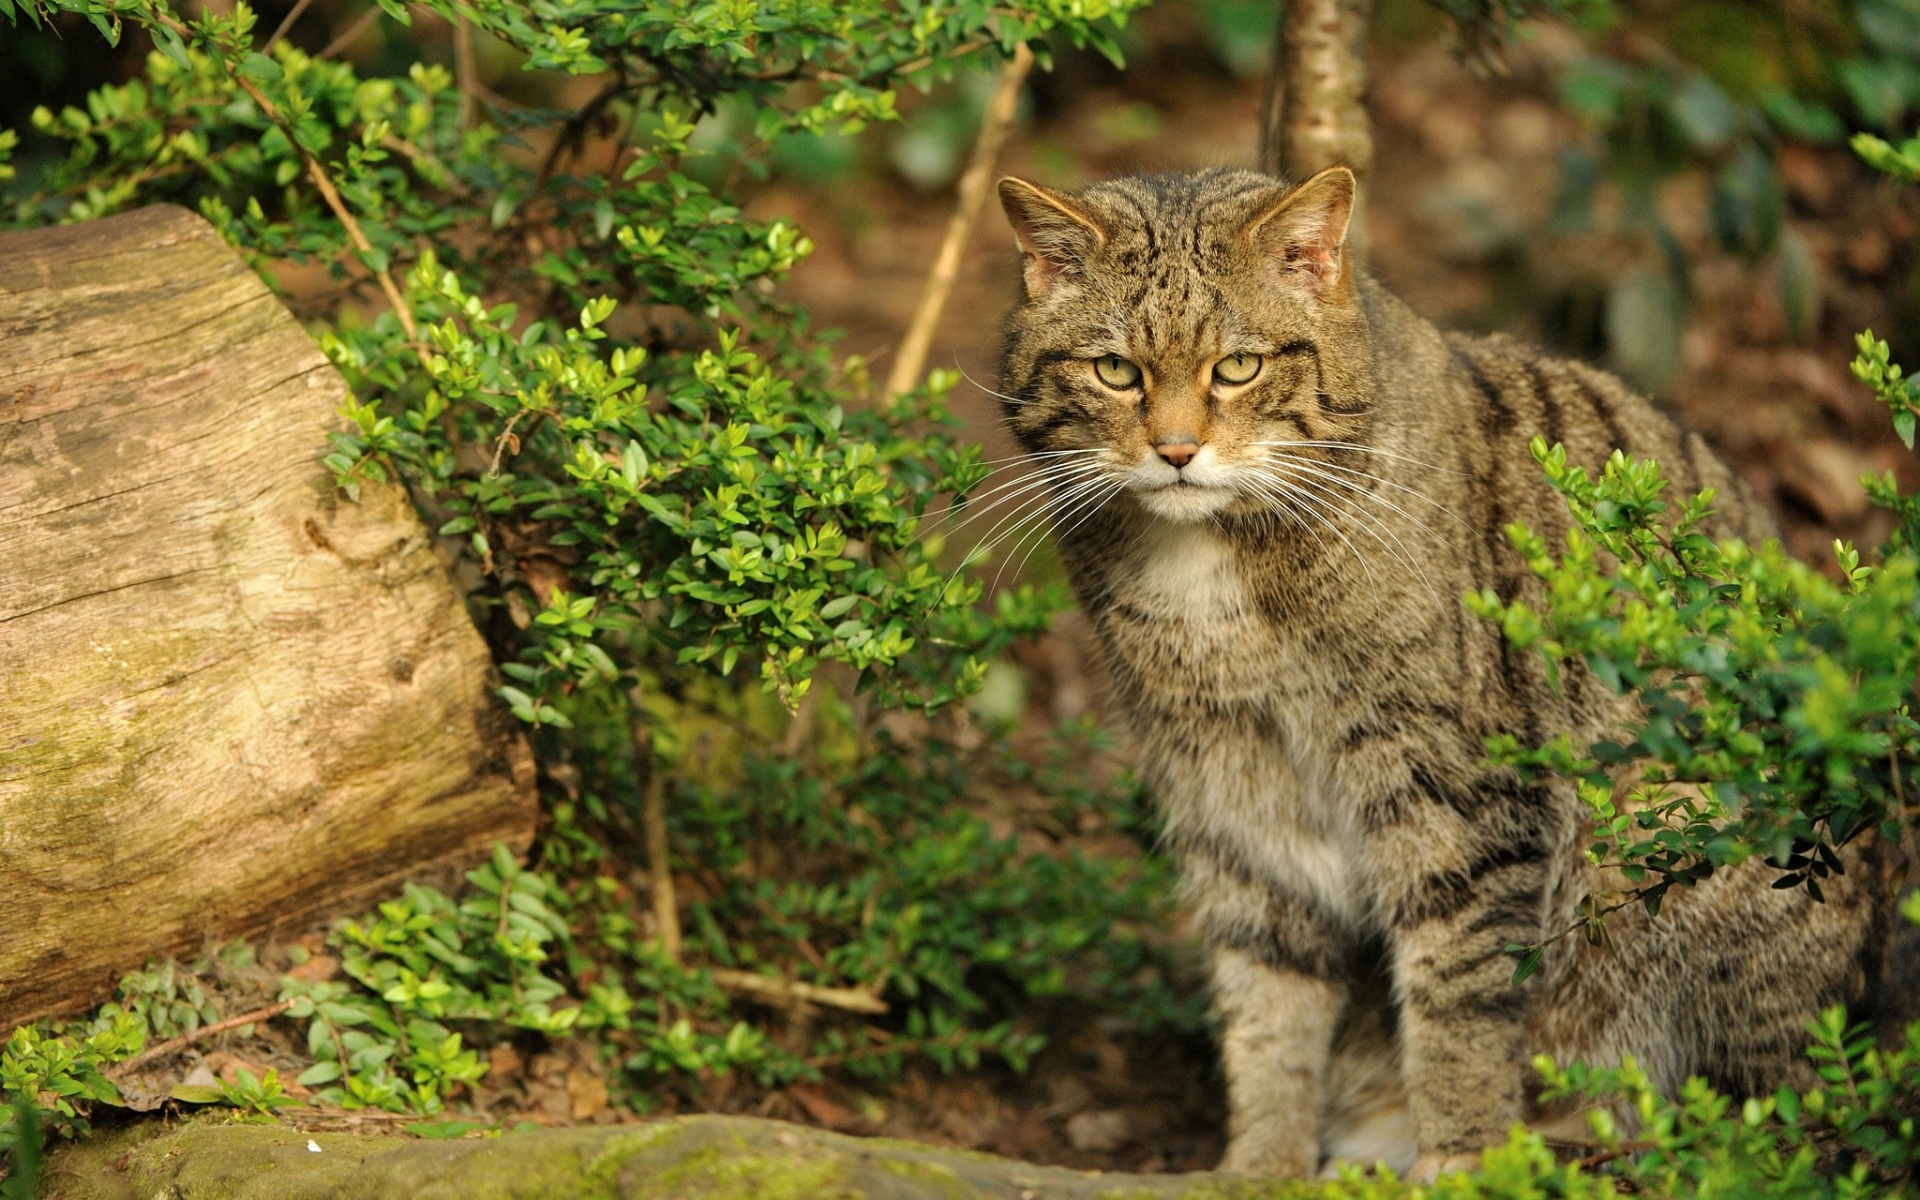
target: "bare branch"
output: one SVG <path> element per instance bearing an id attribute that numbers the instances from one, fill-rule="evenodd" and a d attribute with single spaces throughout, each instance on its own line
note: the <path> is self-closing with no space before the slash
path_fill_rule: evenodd
<path id="1" fill-rule="evenodd" d="M 477 79 L 472 26 L 465 18 L 457 19 L 454 27 L 453 44 L 457 87 L 459 93 L 458 126 L 463 131 L 471 126 L 477 90 Z"/>
<path id="2" fill-rule="evenodd" d="M 298 0 L 263 46 L 261 52 L 266 53 L 289 32 L 300 17 L 314 0 Z"/>
<path id="3" fill-rule="evenodd" d="M 651 899 L 661 950 L 670 960 L 678 962 L 681 950 L 681 930 L 671 866 L 670 848 L 667 824 L 664 778 L 653 766 L 651 732 L 643 716 L 633 720 L 633 738 L 637 767 L 643 777 L 642 822 Z"/>
<path id="4" fill-rule="evenodd" d="M 289 999 L 213 1023 L 159 1043 L 116 1065 L 105 1074 L 113 1078 L 121 1077 L 151 1062 L 171 1055 L 195 1043 L 242 1026 L 260 1023 L 282 1014 L 292 1007 L 293 1000 Z"/>
<path id="5" fill-rule="evenodd" d="M 316 57 L 320 59 L 327 59 L 346 49 L 373 25 L 377 22 L 382 12 L 378 6 L 372 6 L 358 18 L 344 31 L 330 42 Z"/>
<path id="6" fill-rule="evenodd" d="M 858 988 L 827 987 L 745 971 L 713 967 L 709 972 L 715 983 L 726 990 L 746 994 L 755 1000 L 785 1007 L 798 1007 L 810 1004 L 861 1013 L 879 1015 L 889 1012 L 889 1006 L 871 992 Z"/>
<path id="7" fill-rule="evenodd" d="M 894 397 L 911 389 L 919 380 L 932 337 L 958 272 L 960 260 L 982 208 L 1000 152 L 1016 116 L 1019 94 L 1034 61 L 1030 49 L 1022 42 L 1003 69 L 997 90 L 988 104 L 970 162 L 958 185 L 958 198 L 933 267 L 888 377 L 884 394 Z"/>

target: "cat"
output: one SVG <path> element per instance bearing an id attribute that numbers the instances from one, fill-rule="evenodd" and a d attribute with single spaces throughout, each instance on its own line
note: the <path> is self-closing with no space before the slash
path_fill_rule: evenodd
<path id="1" fill-rule="evenodd" d="M 1710 535 L 1763 540 L 1775 532 L 1766 512 L 1707 447 L 1609 374 L 1496 337 L 1443 334 L 1352 263 L 1346 235 L 1357 182 L 1336 166 L 1295 185 L 1241 169 L 1115 180 L 1064 193 L 1007 177 L 998 190 L 1023 258 L 1023 294 L 1006 319 L 1001 382 L 1005 422 L 1052 489 L 1058 550 L 1095 634 L 1209 953 L 1231 1112 L 1226 1169 L 1308 1177 L 1340 1161 L 1387 1165 L 1420 1181 L 1471 1165 L 1521 1119 L 1552 1120 L 1530 1100 L 1531 1056 L 1614 1064 L 1629 1054 L 1667 1091 L 1696 1073 L 1740 1096 L 1810 1079 L 1802 1024 L 1822 1006 L 1860 996 L 1889 931 L 1887 850 L 1857 838 L 1822 905 L 1758 867 L 1728 871 L 1668 898 L 1657 920 L 1635 907 L 1612 916 L 1613 951 L 1572 936 L 1552 944 L 1536 977 L 1516 987 L 1509 943 L 1533 943 L 1570 925 L 1580 899 L 1603 885 L 1583 856 L 1591 819 L 1570 786 L 1486 765 L 1486 736 L 1505 730 L 1533 744 L 1562 731 L 1587 741 L 1618 730 L 1629 710 L 1578 663 L 1550 683 L 1539 655 L 1518 652 L 1460 601 L 1470 588 L 1541 602 L 1541 588 L 1502 530 L 1522 519 L 1557 546 L 1571 519 L 1527 449 L 1537 433 L 1595 471 L 1614 448 L 1660 461 L 1675 492 L 1718 491 Z"/>

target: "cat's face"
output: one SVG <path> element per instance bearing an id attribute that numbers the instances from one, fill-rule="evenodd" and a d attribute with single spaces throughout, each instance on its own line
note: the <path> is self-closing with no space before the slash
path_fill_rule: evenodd
<path id="1" fill-rule="evenodd" d="M 1123 498 L 1164 519 L 1195 522 L 1236 508 L 1285 511 L 1291 485 L 1275 469 L 1276 454 L 1321 458 L 1326 450 L 1303 443 L 1348 441 L 1364 419 L 1365 325 L 1341 248 L 1353 198 L 1353 176 L 1336 167 L 1291 190 L 1262 175 L 1223 171 L 1159 179 L 1122 179 L 1063 196 L 1019 180 L 1002 180 L 1000 194 L 1025 258 L 1025 298 L 1009 317 L 1002 381 L 1008 423 L 1026 448 L 1083 507 Z"/>

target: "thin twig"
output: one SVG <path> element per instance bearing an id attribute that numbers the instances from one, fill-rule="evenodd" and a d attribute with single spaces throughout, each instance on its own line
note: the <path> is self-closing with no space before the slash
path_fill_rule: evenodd
<path id="1" fill-rule="evenodd" d="M 643 774 L 642 820 L 651 900 L 661 949 L 668 959 L 677 963 L 681 952 L 681 931 L 672 873 L 667 823 L 664 776 L 653 768 L 651 733 L 643 717 L 633 721 L 636 766 Z"/>
<path id="2" fill-rule="evenodd" d="M 261 53 L 266 53 L 289 32 L 298 19 L 313 2 L 313 0 L 297 0 L 297 2 L 261 48 Z"/>
<path id="3" fill-rule="evenodd" d="M 488 478 L 493 478 L 499 475 L 503 457 L 509 446 L 517 456 L 523 441 L 513 431 L 521 419 L 530 410 L 523 408 L 515 412 L 495 442 L 493 453 L 488 473 Z M 534 419 L 536 424 L 543 414 L 535 410 Z"/>
<path id="4" fill-rule="evenodd" d="M 463 131 L 470 127 L 475 103 L 477 79 L 472 25 L 464 18 L 456 20 L 453 37 L 453 45 L 457 86 L 459 95 L 458 128 Z"/>
<path id="5" fill-rule="evenodd" d="M 1026 43 L 1021 43 L 1002 71 L 997 90 L 987 106 L 971 160 L 958 185 L 958 199 L 928 280 L 888 377 L 885 394 L 891 398 L 909 390 L 918 382 L 933 334 L 956 277 L 962 255 L 979 216 L 997 159 L 1016 115 L 1020 92 L 1034 59 Z"/>
<path id="6" fill-rule="evenodd" d="M 632 88 L 622 72 L 604 86 L 577 111 L 565 121 L 544 154 L 536 174 L 535 188 L 543 188 L 556 170 L 563 154 L 579 151 L 583 146 L 589 126 L 598 121 L 608 105 Z"/>
<path id="7" fill-rule="evenodd" d="M 1655 1143 L 1650 1141 L 1630 1140 L 1622 1142 L 1614 1147 L 1593 1153 L 1576 1160 L 1576 1165 L 1584 1169 L 1590 1169 L 1629 1156 L 1657 1148 Z"/>
<path id="8" fill-rule="evenodd" d="M 708 971 L 715 983 L 726 990 L 744 993 L 759 1001 L 785 1007 L 799 1007 L 810 1004 L 875 1015 L 886 1014 L 890 1006 L 871 992 L 859 988 L 827 987 L 735 969 L 712 968 Z"/>
<path id="9" fill-rule="evenodd" d="M 247 78 L 235 71 L 231 77 L 254 101 L 268 120 L 281 127 L 303 158 L 310 177 L 325 202 L 341 223 L 351 244 L 364 255 L 371 255 L 373 247 L 318 159 L 300 144 L 291 126 L 266 96 Z M 417 328 L 409 306 L 389 272 L 383 268 L 376 270 L 362 258 L 363 263 L 373 274 L 393 309 L 417 355 L 424 361 L 427 356 L 425 348 L 419 341 Z"/>
<path id="10" fill-rule="evenodd" d="M 364 255 L 371 254 L 373 248 L 316 157 L 302 150 L 309 174 L 326 203 L 340 221 L 351 243 Z M 363 259 L 390 303 L 409 341 L 414 343 L 416 352 L 423 360 L 427 355 L 419 344 L 417 328 L 409 306 L 386 268 L 375 269 Z"/>
<path id="11" fill-rule="evenodd" d="M 447 179 L 448 184 L 462 192 L 468 190 L 438 158 L 429 151 L 390 133 L 381 138 L 381 146 L 404 156 L 425 170 L 439 172 Z"/>
<path id="12" fill-rule="evenodd" d="M 294 1001 L 290 999 L 280 1001 L 266 1007 L 216 1022 L 159 1043 L 116 1065 L 107 1074 L 118 1077 L 158 1059 L 168 1056 L 197 1042 L 245 1025 L 257 1024 L 281 1015 L 293 1006 Z"/>
<path id="13" fill-rule="evenodd" d="M 381 16 L 382 10 L 376 5 L 371 7 L 358 18 L 344 31 L 330 42 L 316 57 L 320 59 L 328 59 L 345 49 L 361 36 Z"/>

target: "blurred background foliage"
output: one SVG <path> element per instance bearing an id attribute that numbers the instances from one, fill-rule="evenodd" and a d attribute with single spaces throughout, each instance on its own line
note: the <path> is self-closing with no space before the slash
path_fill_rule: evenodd
<path id="1" fill-rule="evenodd" d="M 409 895 L 329 938 L 132 978 L 120 1005 L 78 1032 L 125 1058 L 131 1012 L 158 1039 L 279 994 L 293 971 L 304 1033 L 279 1045 L 268 1027 L 243 1053 L 336 1103 L 428 1111 L 455 1096 L 487 1118 L 592 1119 L 619 1106 L 752 1111 L 1092 1166 L 1162 1169 L 1212 1165 L 1222 1117 L 1193 966 L 1146 803 L 1105 734 L 1099 668 L 1072 613 L 1057 617 L 1059 575 L 1038 530 L 1013 538 L 950 608 L 943 652 L 916 669 L 903 651 L 894 693 L 863 690 L 857 654 L 759 678 L 762 664 L 680 660 L 697 640 L 647 649 L 579 604 L 579 561 L 511 540 L 513 514 L 556 520 L 542 482 L 488 489 L 471 449 L 503 433 L 504 411 L 442 442 L 432 420 L 378 429 L 425 405 L 399 333 L 371 316 L 382 306 L 271 240 L 287 213 L 228 206 L 234 236 L 331 347 L 368 405 L 342 452 L 341 472 L 397 467 L 420 497 L 538 735 L 548 816 L 517 942 L 492 943 L 499 909 L 471 908 L 510 873 Z M 1493 75 L 1461 60 L 1446 16 L 1425 0 L 1382 0 L 1374 12 L 1372 270 L 1445 325 L 1505 330 L 1610 364 L 1703 431 L 1783 513 L 1790 547 L 1813 559 L 1837 536 L 1877 545 L 1889 530 L 1858 477 L 1912 468 L 1868 394 L 1845 376 L 1854 330 L 1870 325 L 1909 361 L 1920 357 L 1920 206 L 1867 173 L 1844 148 L 1851 130 L 1908 133 L 1920 117 L 1920 0 L 1634 0 L 1520 25 Z M 426 138 L 484 221 L 568 137 L 567 250 L 535 259 L 553 312 L 487 287 L 479 316 L 432 277 L 416 282 L 423 318 L 456 323 L 439 350 L 450 359 L 520 337 L 536 317 L 560 350 L 586 298 L 626 288 L 611 336 L 651 354 L 631 372 L 690 419 L 714 387 L 695 365 L 735 326 L 821 420 L 838 404 L 848 441 L 894 445 L 888 494 L 937 515 L 936 491 L 966 486 L 1012 448 L 994 428 L 995 318 L 1015 286 L 1011 240 L 994 213 L 982 222 L 930 361 L 947 373 L 902 411 L 866 402 L 867 370 L 900 338 L 946 219 L 999 60 L 981 52 L 913 72 L 887 113 L 773 129 L 753 88 L 683 86 L 692 106 L 597 105 L 605 76 L 540 66 L 526 42 L 460 36 L 444 16 L 415 5 L 406 24 L 359 0 L 266 1 L 257 14 L 294 51 L 394 85 L 431 114 Z M 1267 0 L 1163 0 L 1090 38 L 1055 32 L 1026 92 L 1006 168 L 1068 186 L 1118 171 L 1251 163 L 1278 8 Z M 89 172 L 120 169 L 112 151 L 74 158 L 75 139 L 121 119 L 95 92 L 145 75 L 153 45 L 136 24 L 113 46 L 77 14 L 1 26 L 0 124 L 17 132 L 8 208 L 16 224 L 73 218 L 170 195 L 192 204 L 219 187 L 93 189 Z M 732 211 L 753 234 L 693 251 L 734 270 L 723 280 L 674 271 L 659 245 L 618 248 L 606 171 L 628 141 L 659 149 L 640 181 Z M 660 953 L 646 866 L 645 797 L 661 787 L 686 942 L 679 960 Z M 577 477 L 613 512 L 621 482 L 707 452 L 681 428 Z M 717 986 L 714 971 L 749 972 L 885 998 L 885 1013 L 771 999 Z M 943 604 L 963 547 L 997 527 L 992 519 L 894 546 Z M 424 996 L 430 942 L 476 948 Z M 24 1089 L 59 1057 L 39 1035 L 13 1059 Z M 492 269 L 457 238 L 438 264 L 473 278 Z M 498 144 L 475 140 L 459 105 L 476 104 Z M 182 997 L 165 1023 L 149 1019 L 155 990 Z M 812 105 L 829 89 L 802 78 L 790 95 Z M 584 647 L 604 642 L 618 659 L 611 677 Z M 444 386 L 471 404 L 487 385 Z"/>

